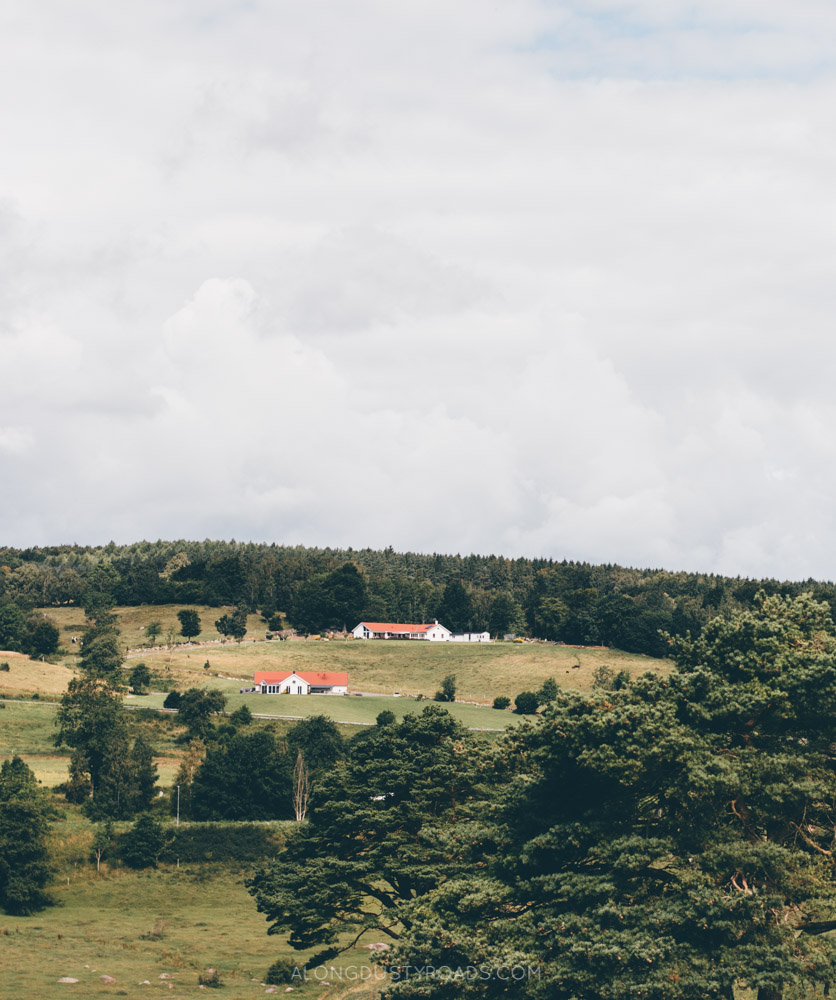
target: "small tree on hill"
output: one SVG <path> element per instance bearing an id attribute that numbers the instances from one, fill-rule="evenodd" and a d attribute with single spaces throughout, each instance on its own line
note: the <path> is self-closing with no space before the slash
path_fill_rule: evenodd
<path id="1" fill-rule="evenodd" d="M 523 691 L 515 698 L 515 706 L 514 713 L 521 715 L 531 715 L 536 714 L 540 701 L 538 694 L 530 691 Z"/>
<path id="2" fill-rule="evenodd" d="M 183 609 L 176 614 L 181 625 L 181 634 L 189 641 L 200 634 L 201 628 L 201 622 L 197 612 L 191 609 Z"/>
<path id="3" fill-rule="evenodd" d="M 547 704 L 555 700 L 558 695 L 558 685 L 554 678 L 550 677 L 545 680 L 538 694 L 539 699 L 541 704 Z"/>
<path id="4" fill-rule="evenodd" d="M 132 691 L 135 695 L 145 694 L 151 682 L 151 676 L 149 668 L 143 663 L 138 663 L 132 670 L 130 674 L 130 683 Z"/>
<path id="5" fill-rule="evenodd" d="M 155 645 L 157 639 L 162 632 L 162 625 L 160 621 L 156 620 L 151 622 L 147 625 L 145 630 L 149 645 Z"/>
<path id="6" fill-rule="evenodd" d="M 437 691 L 434 697 L 434 701 L 445 702 L 454 702 L 456 691 L 456 678 L 453 674 L 445 676 L 441 685 L 441 689 Z"/>

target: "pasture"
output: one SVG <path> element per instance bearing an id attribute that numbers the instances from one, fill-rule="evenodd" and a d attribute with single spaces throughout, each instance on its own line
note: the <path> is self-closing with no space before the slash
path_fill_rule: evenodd
<path id="1" fill-rule="evenodd" d="M 2 995 L 19 1000 L 40 1000 L 44 997 L 108 997 L 147 998 L 149 994 L 188 997 L 207 996 L 198 983 L 198 975 L 209 966 L 218 969 L 225 985 L 220 994 L 238 1000 L 265 996 L 264 974 L 279 955 L 303 961 L 305 954 L 292 953 L 279 937 L 266 935 L 267 924 L 243 884 L 253 865 L 232 862 L 171 865 L 140 872 L 105 865 L 100 876 L 88 858 L 92 831 L 90 824 L 72 819 L 54 824 L 52 855 L 59 871 L 52 890 L 57 905 L 28 918 L 0 915 L 0 968 Z M 360 946 L 337 961 L 342 966 L 369 964 L 369 952 Z M 322 986 L 312 979 L 308 984 L 296 982 L 296 995 L 303 998 L 322 994 Z M 356 982 L 334 980 L 328 996 L 339 1000 Z M 79 980 L 76 984 L 57 984 L 63 976 Z M 108 984 L 101 977 L 109 976 L 116 981 Z M 277 986 L 275 992 L 284 994 L 285 986 Z M 371 991 L 352 996 L 374 996 Z"/>

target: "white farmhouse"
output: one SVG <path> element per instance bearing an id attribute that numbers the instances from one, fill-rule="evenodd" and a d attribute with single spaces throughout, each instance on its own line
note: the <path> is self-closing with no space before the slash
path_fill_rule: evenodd
<path id="1" fill-rule="evenodd" d="M 254 673 L 254 692 L 262 694 L 347 694 L 348 674 L 337 672 L 311 672 L 307 671 L 302 673 L 283 671 L 277 672 L 259 671 Z"/>
<path id="2" fill-rule="evenodd" d="M 449 641 L 452 634 L 448 629 L 436 621 L 430 624 L 362 622 L 353 630 L 354 637 L 358 639 L 409 639 L 435 641 Z"/>

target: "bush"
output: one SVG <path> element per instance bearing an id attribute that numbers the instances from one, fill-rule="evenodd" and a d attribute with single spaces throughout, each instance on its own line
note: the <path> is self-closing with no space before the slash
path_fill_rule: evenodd
<path id="1" fill-rule="evenodd" d="M 169 839 L 161 823 L 155 818 L 149 814 L 144 814 L 138 818 L 134 824 L 121 838 L 121 852 L 122 858 L 129 867 L 139 869 L 151 867 L 156 867 Z"/>
<path id="2" fill-rule="evenodd" d="M 522 715 L 535 715 L 540 704 L 538 694 L 530 691 L 523 691 L 515 698 L 515 706 L 514 713 Z"/>
<path id="3" fill-rule="evenodd" d="M 596 668 L 593 674 L 592 683 L 593 688 L 598 688 L 604 690 L 612 690 L 616 675 L 612 668 L 605 664 Z"/>
<path id="4" fill-rule="evenodd" d="M 0 671 L 5 672 L 9 672 L 10 670 L 10 666 L 8 662 L 3 662 L 0 666 Z"/>
<path id="5" fill-rule="evenodd" d="M 279 958 L 270 966 L 265 976 L 265 983 L 272 985 L 285 985 L 302 978 L 301 971 L 294 960 L 289 958 Z"/>
<path id="6" fill-rule="evenodd" d="M 445 702 L 454 702 L 456 690 L 456 679 L 455 675 L 447 675 L 442 682 L 441 689 L 437 691 L 434 697 L 434 701 Z"/>
<path id="7" fill-rule="evenodd" d="M 548 678 L 543 684 L 538 694 L 539 699 L 541 704 L 546 704 L 555 700 L 558 695 L 558 685 L 554 678 Z"/>
<path id="8" fill-rule="evenodd" d="M 198 977 L 199 985 L 211 988 L 219 988 L 223 986 L 223 981 L 218 969 L 210 967 L 204 970 Z"/>
<path id="9" fill-rule="evenodd" d="M 230 722 L 235 726 L 240 726 L 249 725 L 252 721 L 253 717 L 251 711 L 247 705 L 242 705 L 230 715 Z"/>
<path id="10" fill-rule="evenodd" d="M 376 723 L 378 727 L 394 724 L 396 720 L 395 714 L 389 710 L 383 710 L 376 716 Z"/>
<path id="11" fill-rule="evenodd" d="M 504 710 L 508 708 L 510 704 L 510 698 L 503 696 L 498 696 L 494 699 L 492 707 L 498 710 Z"/>
<path id="12" fill-rule="evenodd" d="M 166 697 L 163 703 L 163 708 L 174 709 L 178 709 L 180 704 L 181 696 L 180 692 L 176 690 L 172 690 Z"/>
<path id="13" fill-rule="evenodd" d="M 257 863 L 277 853 L 283 842 L 283 832 L 275 827 L 246 823 L 202 823 L 188 822 L 170 830 L 171 838 L 159 860 L 168 863 L 174 863 L 179 859 L 182 864 L 210 862 L 226 862 Z"/>
<path id="14" fill-rule="evenodd" d="M 210 668 L 210 661 L 207 659 L 204 664 L 203 669 L 205 670 L 209 670 Z"/>

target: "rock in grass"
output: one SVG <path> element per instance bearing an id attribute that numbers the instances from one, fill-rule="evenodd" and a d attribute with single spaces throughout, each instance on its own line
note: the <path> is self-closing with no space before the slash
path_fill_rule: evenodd
<path id="1" fill-rule="evenodd" d="M 63 984 L 74 984 L 79 982 L 78 978 L 66 977 L 62 977 L 56 982 Z"/>
<path id="2" fill-rule="evenodd" d="M 108 975 L 102 975 L 99 977 L 103 983 L 108 984 L 112 984 L 116 982 L 115 978 Z"/>

